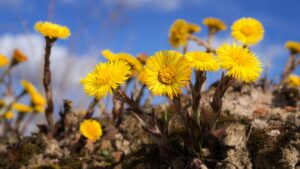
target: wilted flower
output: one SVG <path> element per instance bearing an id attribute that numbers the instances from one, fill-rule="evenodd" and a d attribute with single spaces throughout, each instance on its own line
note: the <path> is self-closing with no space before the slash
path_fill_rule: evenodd
<path id="1" fill-rule="evenodd" d="M 101 63 L 97 65 L 96 66 L 94 71 L 88 74 L 85 78 L 81 80 L 81 84 L 84 86 L 84 90 L 87 94 L 87 95 L 99 98 L 106 96 L 108 92 L 110 93 L 119 86 L 119 85 L 124 84 L 131 74 L 130 67 L 126 62 L 119 60 L 113 62 Z"/>
<path id="2" fill-rule="evenodd" d="M 58 38 L 65 39 L 69 37 L 71 33 L 70 32 L 69 28 L 65 26 L 63 26 L 49 22 L 45 21 L 47 22 L 37 22 L 35 25 L 35 29 L 44 36 L 49 38 L 52 39 L 56 39 Z"/>
<path id="3" fill-rule="evenodd" d="M 263 39 L 264 33 L 264 29 L 262 24 L 258 20 L 248 17 L 250 18 L 242 18 L 238 20 L 233 24 L 231 28 L 232 30 L 232 34 L 233 38 L 245 44 L 246 45 L 252 45 L 256 44 Z"/>
<path id="4" fill-rule="evenodd" d="M 189 64 L 186 60 L 181 53 L 174 51 L 162 51 L 156 52 L 153 56 L 149 58 L 144 68 L 144 79 L 147 86 L 152 93 L 159 96 L 163 95 L 167 95 L 171 99 L 181 93 L 181 88 L 189 84 L 191 73 L 192 72 Z"/>
<path id="5" fill-rule="evenodd" d="M 246 82 L 255 82 L 259 77 L 262 71 L 262 65 L 258 58 L 247 48 L 243 48 L 243 47 L 234 43 L 231 45 L 224 43 L 224 44 L 220 46 L 217 50 L 217 59 L 219 60 L 220 64 L 223 69 L 227 70 L 227 76 Z"/>
<path id="6" fill-rule="evenodd" d="M 219 63 L 213 55 L 212 53 L 209 53 L 197 51 L 193 51 L 191 52 L 187 52 L 185 55 L 185 57 L 186 59 L 193 68 L 199 71 L 218 71 L 220 66 Z"/>
<path id="7" fill-rule="evenodd" d="M 11 66 L 15 65 L 19 63 L 24 62 L 28 60 L 27 56 L 21 51 L 17 49 L 15 49 L 13 54 L 13 58 L 11 64 Z"/>
<path id="8" fill-rule="evenodd" d="M 291 51 L 291 52 L 297 54 L 295 53 L 300 53 L 300 43 L 295 41 L 288 41 L 287 43 L 286 41 L 285 47 Z"/>
<path id="9" fill-rule="evenodd" d="M 88 120 L 84 120 L 80 125 L 80 131 L 83 136 L 90 140 L 95 141 L 99 139 L 102 135 L 102 130 L 101 125 L 98 121 L 91 119 L 86 119 Z"/>

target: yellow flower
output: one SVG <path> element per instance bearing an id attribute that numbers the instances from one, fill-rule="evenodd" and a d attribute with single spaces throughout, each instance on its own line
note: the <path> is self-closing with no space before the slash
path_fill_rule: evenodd
<path id="1" fill-rule="evenodd" d="M 181 93 L 181 88 L 189 84 L 191 73 L 192 72 L 189 64 L 183 56 L 182 58 L 182 54 L 178 52 L 170 50 L 171 51 L 162 51 L 156 52 L 153 56 L 149 58 L 144 68 L 145 73 L 144 76 L 145 82 L 149 90 L 155 95 L 161 96 L 162 95 L 167 95 L 171 99 Z"/>
<path id="2" fill-rule="evenodd" d="M 231 28 L 232 30 L 232 34 L 233 38 L 245 44 L 246 45 L 252 45 L 256 44 L 263 39 L 264 33 L 264 29 L 262 24 L 258 20 L 248 17 L 250 18 L 242 18 L 238 20 L 233 24 Z"/>
<path id="3" fill-rule="evenodd" d="M 13 109 L 21 113 L 25 113 L 32 112 L 33 111 L 31 107 L 21 103 L 13 103 L 12 106 Z"/>
<path id="4" fill-rule="evenodd" d="M 46 105 L 46 101 L 44 97 L 45 96 L 42 96 L 39 92 L 35 92 L 31 94 L 30 93 L 32 105 L 37 106 L 42 106 L 42 107 Z"/>
<path id="5" fill-rule="evenodd" d="M 33 107 L 38 107 L 38 109 L 34 109 L 34 110 L 38 110 L 37 112 L 44 112 L 39 110 L 42 110 L 41 107 L 44 107 L 46 105 L 46 101 L 44 97 L 44 96 L 37 91 L 33 84 L 26 80 L 22 80 L 21 83 L 21 84 L 26 92 L 28 93 L 31 98 L 31 103 Z"/>
<path id="6" fill-rule="evenodd" d="M 262 65 L 258 58 L 247 48 L 243 48 L 243 47 L 234 43 L 231 45 L 224 43 L 224 44 L 220 46 L 217 50 L 217 60 L 220 61 L 220 65 L 223 69 L 227 70 L 227 76 L 229 76 L 242 81 L 247 82 L 255 82 L 259 77 L 262 71 Z"/>
<path id="7" fill-rule="evenodd" d="M 90 96 L 93 96 L 97 98 L 100 98 L 106 96 L 109 91 L 110 95 L 114 89 L 116 89 L 119 85 L 124 84 L 131 74 L 130 67 L 126 62 L 119 60 L 118 61 L 103 63 L 98 64 L 93 72 L 89 73 L 85 78 L 81 80 L 81 85 L 82 83 L 84 87 L 84 91 Z"/>
<path id="8" fill-rule="evenodd" d="M 177 48 L 181 46 L 185 46 L 187 44 L 189 35 L 200 31 L 201 30 L 200 26 L 199 26 L 195 24 L 189 23 L 184 20 L 180 19 L 177 19 L 172 25 L 169 32 L 169 41 L 172 47 Z"/>
<path id="9" fill-rule="evenodd" d="M 46 107 L 37 105 L 33 107 L 33 111 L 36 113 L 43 113 L 45 110 L 45 108 Z"/>
<path id="10" fill-rule="evenodd" d="M 27 56 L 21 51 L 17 49 L 15 51 L 14 49 L 13 58 L 13 63 L 17 63 L 24 62 L 28 60 Z"/>
<path id="11" fill-rule="evenodd" d="M 209 29 L 210 30 L 217 32 L 218 31 L 226 30 L 227 28 L 226 24 L 221 20 L 216 18 L 210 17 L 206 18 L 203 19 L 203 24 L 207 26 Z"/>
<path id="12" fill-rule="evenodd" d="M 25 91 L 30 94 L 36 92 L 36 89 L 32 83 L 26 80 L 21 80 L 21 82 L 20 82 Z"/>
<path id="13" fill-rule="evenodd" d="M 80 125 L 80 130 L 81 134 L 90 140 L 95 141 L 99 139 L 102 135 L 102 130 L 101 125 L 98 121 L 90 119 L 86 120 L 84 120 Z"/>
<path id="14" fill-rule="evenodd" d="M 145 70 L 143 69 L 139 74 L 138 78 L 142 84 L 145 84 L 146 83 L 145 76 Z"/>
<path id="15" fill-rule="evenodd" d="M 44 36 L 49 38 L 52 39 L 56 39 L 58 38 L 65 39 L 69 37 L 71 33 L 70 32 L 69 28 L 65 26 L 63 26 L 49 22 L 45 21 L 47 22 L 37 22 L 35 25 L 35 29 Z"/>
<path id="16" fill-rule="evenodd" d="M 5 56 L 0 54 L 0 67 L 4 67 L 5 66 L 9 63 L 9 59 Z"/>
<path id="17" fill-rule="evenodd" d="M 113 62 L 114 61 L 120 60 L 125 62 L 130 66 L 132 73 L 131 75 L 135 75 L 137 72 L 141 71 L 142 67 L 142 65 L 140 61 L 136 58 L 129 54 L 125 53 L 113 53 L 109 50 L 104 50 L 103 52 L 102 50 L 102 55 L 109 61 Z"/>
<path id="18" fill-rule="evenodd" d="M 300 77 L 296 75 L 289 75 L 288 80 L 288 85 L 292 86 L 293 87 L 300 87 Z"/>
<path id="19" fill-rule="evenodd" d="M 11 111 L 6 112 L 4 115 L 3 115 L 5 119 L 9 120 L 13 119 L 14 115 L 15 114 Z"/>
<path id="20" fill-rule="evenodd" d="M 286 41 L 285 47 L 291 51 L 291 52 L 297 54 L 295 53 L 300 53 L 300 43 L 295 41 L 288 41 L 287 43 Z"/>
<path id="21" fill-rule="evenodd" d="M 219 65 L 218 61 L 215 58 L 212 53 L 209 53 L 197 51 L 193 51 L 191 52 L 187 52 L 185 55 L 186 59 L 192 67 L 199 71 L 218 71 L 220 66 Z"/>

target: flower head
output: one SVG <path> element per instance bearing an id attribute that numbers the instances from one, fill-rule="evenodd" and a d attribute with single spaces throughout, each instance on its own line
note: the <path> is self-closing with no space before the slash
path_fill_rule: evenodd
<path id="1" fill-rule="evenodd" d="M 42 93 L 41 95 L 34 86 L 33 84 L 26 80 L 23 80 L 22 79 L 21 84 L 23 87 L 25 91 L 26 92 L 28 93 L 31 99 L 31 104 L 33 108 L 34 112 L 43 112 L 43 109 L 46 104 L 46 100 L 45 99 L 43 95 L 42 97 Z"/>
<path id="2" fill-rule="evenodd" d="M 9 59 L 5 56 L 0 54 L 0 67 L 4 67 L 4 66 L 8 65 L 9 61 Z"/>
<path id="3" fill-rule="evenodd" d="M 36 92 L 36 89 L 32 83 L 26 80 L 21 80 L 21 82 L 20 82 L 25 91 L 26 92 L 30 94 Z"/>
<path id="4" fill-rule="evenodd" d="M 291 52 L 297 54 L 295 53 L 300 53 L 300 42 L 292 41 L 288 41 L 287 43 L 286 41 L 285 47 L 291 51 Z"/>
<path id="5" fill-rule="evenodd" d="M 13 58 L 12 64 L 16 64 L 27 61 L 28 59 L 26 55 L 21 51 L 17 49 L 15 51 L 14 49 Z"/>
<path id="6" fill-rule="evenodd" d="M 37 22 L 35 25 L 35 29 L 44 36 L 49 38 L 52 39 L 56 39 L 58 38 L 65 39 L 69 37 L 71 33 L 68 27 L 59 25 L 54 23 L 49 22 L 45 21 L 47 22 Z"/>
<path id="7" fill-rule="evenodd" d="M 109 50 L 104 50 L 103 52 L 102 50 L 102 55 L 109 61 L 113 62 L 114 61 L 120 60 L 125 62 L 130 66 L 132 74 L 130 75 L 134 75 L 138 72 L 141 71 L 142 67 L 142 65 L 140 61 L 136 58 L 129 54 L 125 53 L 113 53 Z"/>
<path id="8" fill-rule="evenodd" d="M 98 64 L 93 72 L 89 73 L 85 78 L 81 80 L 81 84 L 83 84 L 85 92 L 90 96 L 93 96 L 99 98 L 106 96 L 108 92 L 110 93 L 119 86 L 119 85 L 124 84 L 131 74 L 130 67 L 126 62 L 119 60 L 118 61 L 103 63 Z"/>
<path id="9" fill-rule="evenodd" d="M 289 86 L 296 87 L 300 87 L 300 77 L 296 75 L 289 75 L 288 80 L 288 82 L 287 82 Z"/>
<path id="10" fill-rule="evenodd" d="M 169 41 L 172 47 L 177 48 L 181 46 L 185 46 L 187 44 L 189 35 L 200 31 L 201 30 L 200 26 L 199 26 L 195 24 L 189 23 L 184 20 L 180 19 L 177 19 L 172 25 L 169 32 Z"/>
<path id="11" fill-rule="evenodd" d="M 189 84 L 190 77 L 192 72 L 189 64 L 186 60 L 181 53 L 174 51 L 160 51 L 155 53 L 152 57 L 149 58 L 144 68 L 144 79 L 147 86 L 152 93 L 159 96 L 164 95 L 168 96 L 172 99 L 181 93 L 181 88 Z"/>
<path id="12" fill-rule="evenodd" d="M 15 114 L 11 111 L 9 111 L 5 113 L 4 112 L 3 117 L 8 120 L 9 120 L 13 119 L 14 115 Z"/>
<path id="13" fill-rule="evenodd" d="M 81 134 L 90 140 L 95 141 L 99 139 L 102 135 L 102 130 L 101 125 L 98 121 L 90 119 L 86 120 L 84 120 L 80 125 L 80 130 Z"/>
<path id="14" fill-rule="evenodd" d="M 256 44 L 263 39 L 264 33 L 264 29 L 262 24 L 258 20 L 248 17 L 250 18 L 242 18 L 238 20 L 233 24 L 231 28 L 232 30 L 232 34 L 233 38 L 245 44 L 246 45 L 254 45 Z"/>
<path id="15" fill-rule="evenodd" d="M 210 17 L 208 18 L 203 19 L 203 24 L 207 26 L 209 30 L 215 31 L 216 32 L 224 30 L 228 29 L 227 28 L 226 24 L 221 20 L 216 18 Z"/>
<path id="16" fill-rule="evenodd" d="M 187 60 L 192 67 L 199 71 L 218 71 L 220 66 L 219 67 L 219 63 L 215 58 L 212 53 L 209 53 L 197 51 L 193 51 L 191 52 L 187 52 L 185 55 L 186 60 Z"/>
<path id="17" fill-rule="evenodd" d="M 223 69 L 227 70 L 227 76 L 246 82 L 255 82 L 259 77 L 262 71 L 262 65 L 258 58 L 247 48 L 243 48 L 243 47 L 234 43 L 231 45 L 224 43 L 224 44 L 220 46 L 217 50 L 217 59 L 219 60 L 220 64 Z"/>
<path id="18" fill-rule="evenodd" d="M 21 113 L 25 113 L 32 112 L 33 111 L 32 107 L 26 105 L 21 103 L 13 103 L 12 106 L 13 109 Z"/>

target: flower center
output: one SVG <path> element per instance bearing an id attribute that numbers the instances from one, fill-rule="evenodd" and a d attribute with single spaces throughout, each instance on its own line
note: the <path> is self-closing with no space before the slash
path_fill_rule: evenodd
<path id="1" fill-rule="evenodd" d="M 246 26 L 245 26 L 241 28 L 241 32 L 245 35 L 248 36 L 252 35 L 254 31 L 252 27 L 248 25 Z"/>
<path id="2" fill-rule="evenodd" d="M 166 67 L 164 68 L 163 68 L 159 71 L 158 76 L 158 80 L 162 83 L 168 85 L 169 85 L 173 84 L 176 80 L 176 71 L 172 69 Z"/>

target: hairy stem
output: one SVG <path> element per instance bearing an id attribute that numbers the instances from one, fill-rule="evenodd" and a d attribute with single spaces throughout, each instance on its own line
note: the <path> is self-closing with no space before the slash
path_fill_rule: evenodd
<path id="1" fill-rule="evenodd" d="M 201 90 L 202 86 L 204 83 L 206 79 L 206 72 L 200 71 L 195 71 L 196 75 L 196 79 L 195 84 L 193 87 L 192 92 L 192 112 L 193 112 L 192 116 L 196 123 L 197 124 L 200 126 L 200 112 L 199 108 L 201 97 Z"/>
<path id="2" fill-rule="evenodd" d="M 297 60 L 299 61 L 296 61 L 295 54 L 291 52 L 290 56 L 287 63 L 285 67 L 285 69 L 282 75 L 281 82 L 280 80 L 279 86 L 281 86 L 285 81 L 286 83 L 286 81 L 288 77 L 296 68 L 299 63 L 300 65 L 300 59 Z"/>
<path id="3" fill-rule="evenodd" d="M 226 91 L 230 86 L 234 80 L 230 77 L 224 75 L 224 73 L 222 73 L 222 76 L 220 82 L 218 84 L 214 94 L 212 102 L 211 101 L 211 106 L 213 110 L 216 114 L 216 116 L 213 124 L 211 129 L 214 130 L 216 126 L 217 122 L 221 112 L 222 106 L 222 99 Z"/>
<path id="4" fill-rule="evenodd" d="M 50 59 L 51 49 L 56 39 L 51 39 L 47 37 L 45 37 L 46 43 L 44 59 L 44 66 L 43 83 L 46 96 L 47 106 L 45 110 L 45 113 L 46 119 L 50 128 L 51 133 L 52 132 L 54 128 L 54 121 L 52 116 L 54 108 L 53 101 L 52 91 L 51 80 L 51 74 L 50 63 Z"/>
<path id="5" fill-rule="evenodd" d="M 86 113 L 84 117 L 84 119 L 86 119 L 91 118 L 94 112 L 94 110 L 99 101 L 99 99 L 95 97 L 94 98 L 90 104 L 89 105 Z"/>

